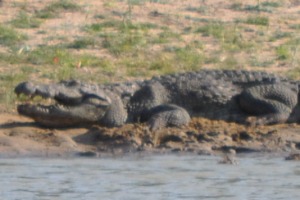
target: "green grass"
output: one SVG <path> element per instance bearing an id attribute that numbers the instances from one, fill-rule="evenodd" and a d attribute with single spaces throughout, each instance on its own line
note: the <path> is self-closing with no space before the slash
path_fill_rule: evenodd
<path id="1" fill-rule="evenodd" d="M 207 14 L 209 9 L 207 6 L 202 6 L 204 5 L 197 7 L 188 6 L 186 9 L 188 11 L 194 12 L 202 14 Z"/>
<path id="2" fill-rule="evenodd" d="M 84 49 L 89 47 L 91 46 L 95 46 L 96 44 L 96 43 L 95 39 L 94 39 L 90 37 L 83 37 L 79 38 L 75 40 L 71 43 L 66 46 L 69 48 L 80 49 Z"/>
<path id="3" fill-rule="evenodd" d="M 300 38 L 292 38 L 285 43 L 277 47 L 275 51 L 276 51 L 277 58 L 278 60 L 285 61 L 296 62 L 296 66 L 300 63 L 299 54 L 300 54 L 299 52 Z"/>
<path id="4" fill-rule="evenodd" d="M 265 59 L 258 59 L 256 55 L 255 57 L 251 57 L 250 61 L 249 62 L 251 66 L 256 67 L 262 67 L 264 68 L 269 67 L 273 65 L 274 65 L 275 61 L 276 60 L 264 58 Z"/>
<path id="5" fill-rule="evenodd" d="M 300 30 L 300 24 L 294 24 L 289 26 L 291 27 L 289 28 L 296 30 Z"/>
<path id="6" fill-rule="evenodd" d="M 110 33 L 100 36 L 103 38 L 102 47 L 107 49 L 110 53 L 116 56 L 120 56 L 122 54 L 126 54 L 133 53 L 146 46 L 147 45 L 147 41 L 146 37 L 144 37 L 143 33 L 141 33 L 137 31 L 126 31 L 122 33 L 121 32 L 117 33 Z"/>
<path id="7" fill-rule="evenodd" d="M 159 28 L 156 24 L 150 23 L 134 23 L 128 20 L 125 21 L 121 20 L 108 19 L 103 22 L 99 23 L 95 23 L 87 25 L 84 28 L 84 30 L 90 33 L 100 33 L 110 28 L 111 29 L 116 30 L 121 32 L 130 30 L 134 30 L 147 31 L 151 29 L 155 29 Z"/>
<path id="8" fill-rule="evenodd" d="M 281 6 L 281 3 L 277 2 L 274 1 L 274 2 L 269 1 L 261 2 L 258 1 L 257 4 L 253 5 L 244 5 L 241 3 L 233 3 L 230 7 L 230 9 L 240 11 L 257 12 L 263 12 L 272 13 L 274 8 L 277 8 Z"/>
<path id="9" fill-rule="evenodd" d="M 224 69 L 236 69 L 238 67 L 239 63 L 235 56 L 231 54 L 227 56 L 225 60 L 220 63 L 219 64 L 219 68 Z"/>
<path id="10" fill-rule="evenodd" d="M 290 70 L 286 73 L 287 77 L 292 78 L 290 79 L 298 80 L 300 76 L 300 68 L 298 67 Z"/>
<path id="11" fill-rule="evenodd" d="M 80 5 L 77 4 L 70 0 L 58 0 L 48 5 L 43 9 L 38 11 L 35 13 L 35 17 L 40 18 L 46 19 L 51 18 L 56 18 L 62 12 L 66 11 L 70 11 L 74 12 L 76 11 L 80 11 L 81 9 Z"/>
<path id="12" fill-rule="evenodd" d="M 246 24 L 259 25 L 264 26 L 268 26 L 269 24 L 269 18 L 264 16 L 252 16 L 248 17 L 245 21 Z"/>
<path id="13" fill-rule="evenodd" d="M 107 49 L 109 52 L 115 56 L 119 56 L 123 54 L 130 54 L 140 50 L 140 48 L 144 48 L 150 42 L 148 32 L 152 29 L 156 29 L 159 27 L 152 23 L 133 23 L 129 20 L 124 21 L 120 20 L 107 20 L 100 23 L 95 23 L 85 26 L 83 29 L 93 37 L 96 35 L 100 38 L 103 48 Z"/>
<path id="14" fill-rule="evenodd" d="M 231 25 L 225 24 L 221 22 L 211 22 L 207 24 L 198 28 L 195 32 L 198 33 L 202 33 L 203 36 L 211 36 L 217 39 L 218 39 L 219 42 L 223 50 L 230 51 L 234 51 L 247 50 L 253 47 L 254 46 L 253 42 L 247 40 L 243 38 L 243 35 L 240 29 L 237 25 Z"/>
<path id="15" fill-rule="evenodd" d="M 106 20 L 106 21 L 99 23 L 95 23 L 88 25 L 87 24 L 84 28 L 84 30 L 88 32 L 95 33 L 102 32 L 104 29 L 109 28 L 114 28 L 118 30 L 119 29 L 124 29 L 124 22 L 123 22 L 120 20 Z"/>
<path id="16" fill-rule="evenodd" d="M 247 5 L 243 10 L 245 11 L 254 12 L 270 12 L 271 14 L 272 10 L 272 9 L 268 7 L 265 7 L 261 5 L 253 5 L 255 6 L 251 5 Z"/>
<path id="17" fill-rule="evenodd" d="M 21 11 L 17 16 L 17 17 L 10 22 L 11 25 L 17 28 L 22 28 L 26 29 L 31 28 L 38 28 L 42 22 L 42 21 L 36 18 L 31 16 L 25 12 L 23 11 Z"/>
<path id="18" fill-rule="evenodd" d="M 288 60 L 291 56 L 290 50 L 288 46 L 284 45 L 280 45 L 280 46 L 276 48 L 276 51 L 277 59 L 282 60 Z"/>
<path id="19" fill-rule="evenodd" d="M 8 27 L 10 26 L 0 25 L 0 45 L 9 46 L 15 45 L 19 44 L 23 42 L 27 39 L 27 36 L 24 34 L 20 33 L 12 28 Z"/>
<path id="20" fill-rule="evenodd" d="M 263 3 L 262 1 L 260 5 L 264 7 L 270 7 L 277 8 L 281 6 L 281 5 L 280 1 L 264 1 Z"/>
<path id="21" fill-rule="evenodd" d="M 190 46 L 184 46 L 186 47 L 176 49 L 175 52 L 175 60 L 174 65 L 177 65 L 178 68 L 182 70 L 189 71 L 191 71 L 196 70 L 200 68 L 204 62 L 204 56 L 201 50 Z"/>
<path id="22" fill-rule="evenodd" d="M 179 70 L 177 64 L 175 67 L 174 62 L 175 62 L 174 58 L 170 55 L 162 55 L 158 53 L 153 53 L 153 55 L 151 55 L 144 53 L 140 53 L 142 54 L 137 55 L 137 57 L 123 57 L 116 65 L 123 68 L 124 69 L 126 69 L 126 76 L 135 77 L 150 77 L 157 74 L 159 71 L 159 74 L 171 73 Z"/>
<path id="23" fill-rule="evenodd" d="M 225 28 L 224 24 L 220 22 L 211 22 L 209 23 L 204 25 L 198 28 L 197 27 L 196 33 L 202 33 L 203 36 L 212 36 L 216 38 L 222 38 Z"/>
<path id="24" fill-rule="evenodd" d="M 127 76 L 131 76 L 136 77 L 136 76 L 143 77 L 148 77 L 154 75 L 158 73 L 161 74 L 172 73 L 180 71 L 186 71 L 199 70 L 202 66 L 205 60 L 205 57 L 201 48 L 196 48 L 193 46 L 187 46 L 183 47 L 168 47 L 165 53 L 144 51 L 140 52 L 134 57 L 123 57 L 121 62 L 116 64 L 121 67 L 127 69 Z"/>
<path id="25" fill-rule="evenodd" d="M 18 70 L 14 69 L 10 69 L 0 74 L 0 104 L 4 105 L 7 110 L 12 110 L 15 104 L 12 103 L 16 101 L 16 96 L 13 89 L 18 83 L 28 80 L 29 77 L 32 72 L 30 70 L 29 72 L 27 67 L 19 67 Z"/>
<path id="26" fill-rule="evenodd" d="M 273 41 L 280 40 L 285 38 L 289 38 L 293 36 L 294 35 L 290 32 L 284 32 L 280 30 L 276 31 L 275 31 L 269 41 Z"/>
<path id="27" fill-rule="evenodd" d="M 146 49 L 156 44 L 160 44 L 167 43 L 173 40 L 180 40 L 180 34 L 175 33 L 167 29 L 165 29 L 157 35 L 149 35 L 147 31 L 143 29 L 131 29 L 133 28 L 127 29 L 125 28 L 124 30 L 116 32 L 110 32 L 99 35 L 103 40 L 102 47 L 106 49 L 115 56 L 126 55 L 133 55 L 143 49 Z"/>
<path id="28" fill-rule="evenodd" d="M 161 44 L 170 43 L 172 41 L 179 41 L 181 40 L 181 36 L 180 34 L 173 31 L 167 28 L 162 28 L 162 31 L 157 35 L 150 38 L 150 42 L 153 44 Z"/>
<path id="29" fill-rule="evenodd" d="M 65 47 L 55 46 L 41 46 L 31 50 L 19 52 L 15 51 L 8 53 L 0 53 L 0 57 L 1 61 L 12 64 L 22 63 L 27 64 L 39 66 L 53 66 L 68 67 L 75 68 L 79 62 L 82 67 L 86 66 L 93 67 L 97 66 L 101 66 L 101 60 L 96 57 L 91 55 L 85 54 L 78 55 L 70 52 Z"/>

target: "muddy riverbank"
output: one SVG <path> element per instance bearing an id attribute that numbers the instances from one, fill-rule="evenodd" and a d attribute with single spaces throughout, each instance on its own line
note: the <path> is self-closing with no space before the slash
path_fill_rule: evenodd
<path id="1" fill-rule="evenodd" d="M 0 155 L 5 157 L 16 156 L 66 156 L 70 155 L 89 156 L 94 156 L 121 155 L 133 152 L 158 153 L 167 153 L 171 152 L 180 153 L 206 154 L 211 155 L 232 151 L 238 153 L 251 153 L 256 152 L 279 153 L 298 153 L 300 150 L 300 137 L 299 130 L 300 126 L 296 124 L 285 124 L 269 126 L 251 127 L 229 122 L 208 120 L 203 118 L 193 119 L 189 126 L 180 128 L 167 128 L 154 132 L 149 132 L 146 126 L 142 124 L 128 124 L 118 128 L 105 128 L 97 126 L 86 128 L 54 129 L 49 129 L 40 127 L 30 120 L 15 114 L 2 113 L 0 121 Z"/>

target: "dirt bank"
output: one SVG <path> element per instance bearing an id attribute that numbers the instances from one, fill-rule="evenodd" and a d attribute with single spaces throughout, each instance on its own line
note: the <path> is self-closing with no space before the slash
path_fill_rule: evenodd
<path id="1" fill-rule="evenodd" d="M 2 113 L 0 121 L 0 154 L 2 157 L 19 156 L 66 156 L 70 155 L 91 156 L 122 155 L 131 152 L 161 153 L 176 152 L 184 152 L 198 154 L 216 154 L 233 150 L 237 153 L 266 152 L 270 153 L 297 153 L 300 149 L 300 137 L 299 130 L 300 126 L 295 124 L 286 124 L 270 126 L 253 127 L 249 127 L 233 123 L 229 123 L 222 121 L 215 121 L 204 119 L 193 119 L 188 127 L 178 128 L 168 128 L 150 133 L 145 126 L 141 124 L 127 124 L 122 127 L 109 129 L 97 126 L 86 128 L 56 129 L 49 129 L 39 127 L 29 119 L 13 114 Z"/>

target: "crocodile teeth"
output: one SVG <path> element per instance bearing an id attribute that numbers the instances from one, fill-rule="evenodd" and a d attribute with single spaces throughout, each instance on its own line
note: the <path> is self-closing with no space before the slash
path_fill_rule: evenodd
<path id="1" fill-rule="evenodd" d="M 61 104 L 56 104 L 56 106 L 60 109 L 66 109 L 68 107 Z"/>
<path id="2" fill-rule="evenodd" d="M 39 106 L 38 105 L 37 110 L 44 113 L 49 113 L 49 109 L 46 108 L 41 106 Z"/>

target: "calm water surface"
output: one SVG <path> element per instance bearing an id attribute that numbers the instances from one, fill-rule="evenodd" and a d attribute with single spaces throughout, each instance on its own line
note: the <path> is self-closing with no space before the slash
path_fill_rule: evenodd
<path id="1" fill-rule="evenodd" d="M 138 200 L 177 199 L 262 199 L 300 199 L 300 162 L 284 161 L 282 157 L 273 157 L 261 155 L 239 157 L 239 165 L 226 165 L 218 164 L 220 158 L 211 156 L 198 156 L 186 155 L 182 156 L 174 155 L 160 155 L 158 156 L 128 156 L 121 158 L 95 158 L 91 159 L 79 158 L 56 159 L 30 158 L 0 159 L 0 199 L 7 200 L 56 200 L 83 199 L 87 200 L 94 199 L 134 199 Z"/>

